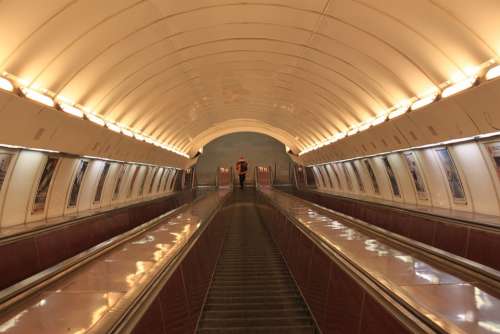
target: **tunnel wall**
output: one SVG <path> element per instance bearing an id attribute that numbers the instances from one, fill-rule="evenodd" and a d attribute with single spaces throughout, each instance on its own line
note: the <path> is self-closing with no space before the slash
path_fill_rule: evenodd
<path id="1" fill-rule="evenodd" d="M 473 141 L 452 145 L 413 150 L 341 162 L 335 162 L 313 166 L 315 181 L 318 190 L 349 197 L 360 197 L 366 200 L 377 202 L 384 201 L 461 211 L 480 214 L 495 215 L 500 215 L 500 204 L 499 200 L 500 182 L 500 139 Z M 394 177 L 393 181 L 399 190 L 399 197 L 394 190 L 389 176 L 390 172 L 388 165 L 392 168 Z M 367 163 L 371 166 L 376 185 L 373 181 Z M 359 172 L 361 186 L 358 182 L 354 168 Z"/>
<path id="2" fill-rule="evenodd" d="M 276 175 L 276 181 L 282 183 L 289 183 L 289 168 L 291 161 L 285 150 L 285 146 L 281 143 L 270 137 L 260 134 L 244 132 L 224 136 L 213 141 L 204 148 L 204 153 L 200 156 L 197 166 L 197 171 L 198 183 L 201 185 L 210 185 L 215 184 L 216 171 L 218 167 L 234 167 L 241 154 L 246 158 L 249 164 L 249 171 L 247 175 L 246 183 L 254 183 L 254 167 L 259 166 L 271 166 L 273 170 L 277 166 Z"/>
<path id="3" fill-rule="evenodd" d="M 182 171 L 171 167 L 103 160 L 22 149 L 10 149 L 0 147 L 0 229 L 25 224 L 35 223 L 49 219 L 57 219 L 61 217 L 69 217 L 85 212 L 102 211 L 159 197 L 172 192 L 175 184 L 174 180 L 182 175 Z"/>

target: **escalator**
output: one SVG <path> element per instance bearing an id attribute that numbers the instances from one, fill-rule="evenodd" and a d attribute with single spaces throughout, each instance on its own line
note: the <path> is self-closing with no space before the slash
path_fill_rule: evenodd
<path id="1" fill-rule="evenodd" d="M 218 261 L 212 281 L 198 326 L 198 333 L 318 333 L 315 324 L 277 247 L 261 221 L 255 205 L 254 191 L 248 190 L 234 193 L 235 203 L 226 210 L 231 210 L 227 215 L 229 224 L 221 255 Z"/>

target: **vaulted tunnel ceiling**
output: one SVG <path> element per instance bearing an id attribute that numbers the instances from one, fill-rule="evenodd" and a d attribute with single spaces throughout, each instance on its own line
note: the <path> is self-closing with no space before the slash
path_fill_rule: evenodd
<path id="1" fill-rule="evenodd" d="M 263 0 L 259 1 L 195 0 L 172 1 L 156 0 L 0 0 L 0 70 L 35 88 L 46 88 L 52 95 L 65 97 L 104 117 L 176 147 L 185 152 L 195 150 L 213 138 L 234 131 L 255 131 L 273 136 L 296 150 L 300 150 L 359 124 L 406 99 L 421 95 L 453 78 L 466 75 L 467 69 L 497 58 L 500 51 L 500 35 L 497 31 L 500 20 L 500 0 Z"/>

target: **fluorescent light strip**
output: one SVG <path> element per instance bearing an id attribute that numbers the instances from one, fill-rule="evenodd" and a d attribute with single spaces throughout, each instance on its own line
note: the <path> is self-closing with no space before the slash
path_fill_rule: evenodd
<path id="1" fill-rule="evenodd" d="M 434 94 L 429 95 L 421 98 L 413 103 L 411 106 L 411 110 L 416 110 L 423 107 L 428 105 L 434 102 L 437 98 L 439 96 L 438 93 L 434 93 Z"/>
<path id="2" fill-rule="evenodd" d="M 28 147 L 15 145 L 5 144 L 0 144 L 0 148 L 1 147 L 13 149 L 20 149 L 34 151 L 50 153 L 60 153 L 59 151 L 47 149 L 35 148 Z"/>
<path id="3" fill-rule="evenodd" d="M 400 116 L 404 114 L 409 110 L 409 106 L 402 106 L 404 107 L 400 107 L 389 113 L 388 118 L 390 120 Z"/>
<path id="4" fill-rule="evenodd" d="M 7 78 L 0 77 L 0 89 L 2 89 L 6 91 L 13 92 L 14 90 L 14 86 L 10 80 L 6 79 Z"/>
<path id="5" fill-rule="evenodd" d="M 486 81 L 487 80 L 491 80 L 500 77 L 500 65 L 496 65 L 488 70 L 485 76 Z"/>
<path id="6" fill-rule="evenodd" d="M 357 134 L 359 131 L 360 130 L 356 127 L 352 129 L 347 133 L 350 137 L 351 136 Z"/>
<path id="7" fill-rule="evenodd" d="M 364 124 L 363 124 L 358 127 L 358 132 L 361 132 L 366 130 L 372 125 L 370 124 L 372 123 L 368 122 Z"/>
<path id="8" fill-rule="evenodd" d="M 54 100 L 50 97 L 46 95 L 36 91 L 29 88 L 24 87 L 20 89 L 23 93 L 25 97 L 32 100 L 42 104 L 50 107 L 54 107 L 56 105 L 55 104 Z"/>
<path id="9" fill-rule="evenodd" d="M 456 94 L 469 88 L 473 86 L 477 79 L 477 76 L 474 76 L 458 82 L 450 86 L 443 90 L 442 95 L 443 98 L 445 98 Z"/>
<path id="10" fill-rule="evenodd" d="M 106 127 L 112 131 L 117 133 L 121 133 L 121 128 L 117 125 L 113 123 L 109 122 L 110 123 L 106 123 Z"/>
<path id="11" fill-rule="evenodd" d="M 75 116 L 79 118 L 83 118 L 84 117 L 84 113 L 80 109 L 68 104 L 64 103 L 59 103 L 59 107 L 60 107 L 62 111 L 71 115 Z"/>
<path id="12" fill-rule="evenodd" d="M 134 137 L 134 133 L 131 131 L 127 129 L 123 128 L 121 130 L 124 135 L 132 138 Z"/>
<path id="13" fill-rule="evenodd" d="M 85 117 L 90 121 L 100 126 L 105 126 L 106 124 L 104 120 L 99 117 L 94 115 L 94 114 L 89 113 L 85 113 Z"/>
<path id="14" fill-rule="evenodd" d="M 384 116 L 380 116 L 376 118 L 376 119 L 371 122 L 371 126 L 376 126 L 381 124 L 385 122 L 387 118 L 387 115 L 382 115 Z"/>
<path id="15" fill-rule="evenodd" d="M 346 137 L 347 136 L 347 132 L 340 132 L 335 135 L 335 140 L 337 141 L 342 139 Z"/>

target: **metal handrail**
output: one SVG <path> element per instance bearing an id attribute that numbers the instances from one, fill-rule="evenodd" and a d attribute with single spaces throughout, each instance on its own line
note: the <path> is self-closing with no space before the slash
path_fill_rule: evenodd
<path id="1" fill-rule="evenodd" d="M 19 232 L 8 235 L 0 236 L 0 246 L 6 244 L 25 239 L 38 235 L 64 228 L 83 221 L 111 215 L 117 212 L 122 211 L 149 204 L 166 200 L 168 198 L 180 195 L 194 190 L 186 190 L 184 191 L 179 191 L 168 194 L 165 196 L 158 197 L 153 199 L 113 208 L 105 211 L 96 212 L 79 216 L 72 216 L 67 219 L 57 223 L 37 226 L 29 230 Z"/>
<path id="2" fill-rule="evenodd" d="M 167 218 L 185 209 L 188 205 L 192 205 L 207 196 L 207 193 L 195 199 L 191 204 L 185 204 L 175 209 L 169 211 L 155 218 L 132 229 L 88 249 L 53 266 L 21 281 L 7 288 L 0 291 L 0 312 L 33 294 L 62 277 L 76 270 L 96 258 L 158 225 Z"/>
<path id="3" fill-rule="evenodd" d="M 337 194 L 328 193 L 315 189 L 301 189 L 302 191 L 320 194 L 327 197 L 338 198 L 352 202 L 356 202 L 367 203 L 365 204 L 385 208 L 398 212 L 406 213 L 413 216 L 418 217 L 428 218 L 432 220 L 447 223 L 463 225 L 485 230 L 500 232 L 500 224 L 489 223 L 464 219 L 431 213 L 424 212 L 417 209 L 405 208 L 394 204 L 375 202 L 360 198 L 354 198 Z"/>
<path id="4" fill-rule="evenodd" d="M 119 312 L 113 312 L 111 317 L 90 332 L 91 333 L 124 334 L 131 333 L 137 324 L 142 318 L 161 291 L 165 284 L 172 275 L 206 229 L 215 216 L 226 202 L 230 193 L 229 191 L 214 209 L 209 217 L 204 221 L 200 223 L 200 227 L 194 233 L 178 253 L 173 256 L 169 263 L 164 266 L 136 295 L 129 298 L 130 302 Z"/>
<path id="5" fill-rule="evenodd" d="M 268 196 L 261 192 L 270 203 L 274 207 L 301 231 L 333 261 L 338 265 L 351 277 L 359 284 L 364 287 L 367 292 L 383 306 L 401 321 L 405 325 L 414 332 L 429 333 L 446 333 L 446 332 L 415 309 L 391 290 L 382 284 L 378 280 L 349 258 L 332 247 L 320 237 L 308 229 L 296 218 L 281 208 L 281 206 Z M 290 197 L 293 196 L 278 190 L 273 190 Z M 300 199 L 302 201 L 307 202 L 306 200 Z"/>

